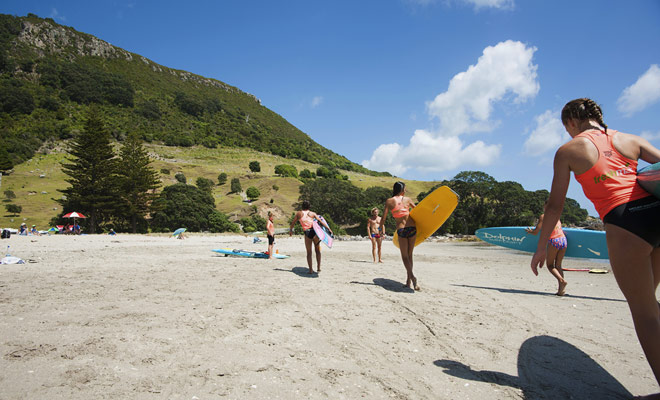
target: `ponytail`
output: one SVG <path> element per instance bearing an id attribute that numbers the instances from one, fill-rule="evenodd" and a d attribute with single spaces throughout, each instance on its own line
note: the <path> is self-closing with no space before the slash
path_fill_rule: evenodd
<path id="1" fill-rule="evenodd" d="M 580 121 L 594 120 L 607 131 L 607 126 L 603 120 L 602 108 L 594 101 L 588 98 L 581 98 L 570 101 L 562 108 L 561 117 L 562 123 L 566 124 L 569 119 L 574 119 Z"/>
<path id="2" fill-rule="evenodd" d="M 393 196 L 395 196 L 401 193 L 405 188 L 405 183 L 404 183 L 400 181 L 396 181 L 398 182 L 394 183 L 393 190 Z"/>

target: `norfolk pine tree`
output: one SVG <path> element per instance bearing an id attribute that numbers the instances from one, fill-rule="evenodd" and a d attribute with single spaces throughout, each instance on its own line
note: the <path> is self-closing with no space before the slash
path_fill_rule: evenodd
<path id="1" fill-rule="evenodd" d="M 157 197 L 156 190 L 160 185 L 160 181 L 158 173 L 150 166 L 151 160 L 140 139 L 135 132 L 128 135 L 120 151 L 119 179 L 120 183 L 120 194 L 122 201 L 119 210 L 118 218 L 124 218 L 130 221 L 130 225 L 132 233 L 137 233 L 137 228 L 138 220 L 144 220 L 146 215 L 151 211 L 151 207 L 153 200 Z"/>
<path id="2" fill-rule="evenodd" d="M 65 180 L 72 186 L 60 191 L 67 197 L 58 201 L 62 205 L 65 212 L 75 211 L 81 212 L 87 216 L 88 233 L 95 233 L 102 223 L 109 221 L 119 202 L 118 193 L 117 161 L 110 142 L 110 134 L 104 125 L 97 108 L 93 107 L 89 113 L 83 129 L 69 144 L 69 157 L 62 165 L 62 170 L 69 178 Z"/>

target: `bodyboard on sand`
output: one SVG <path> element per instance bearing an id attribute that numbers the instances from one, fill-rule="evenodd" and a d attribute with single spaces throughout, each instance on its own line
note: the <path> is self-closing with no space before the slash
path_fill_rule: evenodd
<path id="1" fill-rule="evenodd" d="M 606 240 L 604 231 L 595 231 L 571 228 L 562 228 L 566 236 L 568 245 L 565 256 L 578 258 L 609 259 Z M 488 243 L 516 250 L 534 253 L 536 250 L 538 242 L 538 236 L 527 233 L 524 226 L 516 226 L 514 227 L 496 227 L 479 229 L 475 233 L 478 238 Z"/>
<path id="2" fill-rule="evenodd" d="M 415 221 L 417 232 L 415 246 L 419 245 L 441 227 L 453 212 L 458 203 L 458 195 L 447 186 L 441 186 L 428 195 L 418 204 L 414 207 L 410 213 L 410 217 Z M 396 247 L 399 247 L 399 241 L 396 231 L 392 241 Z"/>
<path id="3" fill-rule="evenodd" d="M 226 257 L 227 256 L 236 256 L 243 257 L 256 258 L 269 259 L 269 254 L 262 252 L 254 252 L 245 250 L 233 249 L 213 249 L 212 251 L 217 253 L 222 254 Z M 280 259 L 290 258 L 288 255 L 282 255 L 277 253 L 273 254 L 273 258 Z"/>
<path id="4" fill-rule="evenodd" d="M 638 171 L 637 180 L 644 189 L 655 196 L 656 198 L 660 198 L 660 163 L 655 163 L 647 166 Z"/>
<path id="5" fill-rule="evenodd" d="M 609 272 L 610 271 L 606 269 L 586 268 L 562 268 L 563 272 L 564 271 L 587 272 L 597 274 L 605 274 Z"/>
<path id="6" fill-rule="evenodd" d="M 319 238 L 328 248 L 332 248 L 333 243 L 334 239 L 333 235 L 328 231 L 326 227 L 321 224 L 318 220 L 325 222 L 327 225 L 327 223 L 323 217 L 317 214 L 317 218 L 313 220 L 313 228 L 316 234 Z"/>

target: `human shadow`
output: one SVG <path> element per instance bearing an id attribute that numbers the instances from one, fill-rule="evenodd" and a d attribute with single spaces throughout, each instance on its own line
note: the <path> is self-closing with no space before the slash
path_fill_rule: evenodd
<path id="1" fill-rule="evenodd" d="M 452 286 L 461 287 L 481 289 L 494 290 L 498 291 L 502 293 L 523 294 L 534 295 L 549 296 L 556 297 L 555 293 L 546 292 L 542 292 L 526 290 L 517 289 L 501 288 L 481 286 L 477 286 L 461 284 L 452 284 Z M 580 299 L 584 299 L 602 301 L 622 302 L 626 302 L 625 300 L 608 298 L 585 296 L 572 295 L 568 293 L 563 296 L 563 297 Z"/>
<path id="2" fill-rule="evenodd" d="M 369 285 L 379 286 L 389 291 L 403 293 L 414 293 L 415 291 L 411 288 L 406 287 L 403 283 L 389 279 L 383 278 L 375 278 L 372 283 L 365 282 L 351 281 L 352 284 Z"/>
<path id="3" fill-rule="evenodd" d="M 457 361 L 449 360 L 435 360 L 434 365 L 443 368 L 444 373 L 462 379 L 490 383 L 522 389 L 524 399 L 630 399 L 633 395 L 610 374 L 588 355 L 576 347 L 558 338 L 543 335 L 527 339 L 520 348 L 518 355 L 518 376 L 513 376 L 502 372 L 485 370 L 474 370 L 469 366 Z"/>
<path id="4" fill-rule="evenodd" d="M 319 274 L 315 272 L 313 273 L 309 273 L 309 269 L 304 267 L 295 267 L 291 269 L 274 268 L 275 271 L 290 272 L 291 272 L 301 277 L 308 278 L 316 278 L 320 275 Z"/>

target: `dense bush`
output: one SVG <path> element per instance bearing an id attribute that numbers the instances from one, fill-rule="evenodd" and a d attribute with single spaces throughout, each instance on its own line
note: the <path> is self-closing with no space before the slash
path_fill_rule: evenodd
<path id="1" fill-rule="evenodd" d="M 257 161 L 251 161 L 249 164 L 249 168 L 251 172 L 260 172 L 261 170 L 260 163 Z"/>
<path id="2" fill-rule="evenodd" d="M 251 200 L 255 200 L 260 197 L 260 192 L 257 187 L 251 186 L 246 190 L 246 194 L 249 199 Z"/>
<path id="3" fill-rule="evenodd" d="M 242 191 L 242 187 L 239 178 L 232 178 L 230 185 L 231 192 L 234 193 L 239 193 Z"/>
<path id="4" fill-rule="evenodd" d="M 286 164 L 282 164 L 275 166 L 274 170 L 275 174 L 280 176 L 283 177 L 290 177 L 297 178 L 298 176 L 298 172 L 295 166 Z"/>
<path id="5" fill-rule="evenodd" d="M 165 187 L 156 201 L 159 211 L 155 212 L 152 219 L 152 227 L 155 231 L 166 232 L 173 231 L 178 228 L 183 227 L 190 231 L 202 231 L 211 230 L 211 225 L 210 220 L 212 216 L 214 219 L 213 229 L 217 229 L 222 223 L 222 218 L 218 216 L 219 212 L 215 208 L 215 202 L 211 194 L 200 189 L 195 186 L 179 183 Z"/>

